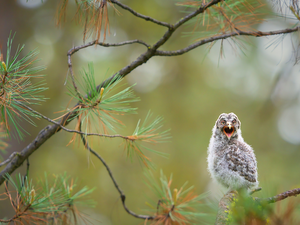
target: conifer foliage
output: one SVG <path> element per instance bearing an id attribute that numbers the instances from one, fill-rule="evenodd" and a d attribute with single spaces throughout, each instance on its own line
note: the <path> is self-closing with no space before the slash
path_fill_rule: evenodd
<path id="1" fill-rule="evenodd" d="M 11 34 L 7 39 L 7 52 L 0 51 L 0 148 L 1 163 L 0 182 L 6 189 L 0 200 L 8 200 L 15 213 L 13 217 L 0 219 L 0 223 L 29 224 L 75 224 L 79 221 L 86 223 L 94 223 L 77 210 L 77 205 L 82 203 L 93 207 L 95 202 L 89 200 L 88 195 L 94 190 L 87 187 L 77 190 L 75 179 L 65 175 L 45 176 L 39 183 L 29 177 L 29 157 L 52 136 L 59 132 L 68 132 L 74 134 L 69 142 L 80 141 L 83 149 L 94 155 L 102 163 L 119 195 L 124 209 L 129 215 L 139 219 L 143 219 L 145 224 L 181 225 L 205 223 L 208 216 L 200 208 L 210 206 L 206 201 L 206 194 L 196 193 L 193 187 L 186 188 L 186 183 L 180 188 L 174 187 L 173 177 L 168 178 L 161 172 L 159 183 L 150 172 L 156 168 L 148 153 L 152 152 L 168 158 L 164 152 L 156 150 L 156 144 L 170 140 L 170 130 L 163 126 L 163 118 L 150 111 L 145 118 L 137 120 L 135 129 L 129 134 L 121 134 L 121 129 L 126 123 L 124 115 L 131 113 L 138 113 L 138 109 L 132 106 L 139 98 L 135 96 L 134 90 L 123 81 L 125 76 L 155 56 L 166 56 L 170 57 L 184 54 L 202 45 L 207 45 L 209 50 L 218 40 L 222 43 L 220 53 L 223 54 L 223 41 L 227 40 L 236 49 L 244 50 L 244 44 L 250 42 L 248 37 L 260 37 L 277 35 L 283 39 L 287 35 L 298 32 L 300 28 L 299 1 L 289 0 L 283 1 L 293 16 L 288 19 L 282 7 L 282 1 L 273 1 L 272 7 L 267 1 L 243 0 L 194 0 L 196 1 L 180 0 L 174 2 L 184 14 L 174 23 L 162 22 L 150 16 L 143 15 L 129 6 L 130 1 L 104 0 L 72 0 L 76 6 L 73 16 L 83 31 L 83 45 L 73 46 L 67 53 L 68 59 L 68 93 L 72 106 L 68 105 L 58 118 L 51 119 L 32 109 L 35 105 L 42 104 L 46 99 L 42 93 L 47 89 L 44 79 L 44 66 L 38 66 L 38 49 L 31 50 L 14 43 L 15 34 Z M 108 164 L 98 151 L 93 149 L 91 137 L 99 139 L 121 140 L 127 156 L 133 161 L 135 156 L 147 171 L 148 185 L 156 197 L 146 204 L 151 207 L 149 215 L 140 215 L 130 210 L 125 203 L 126 197 Z M 94 66 L 90 62 L 81 69 L 72 64 L 72 57 L 84 48 L 115 47 L 134 44 L 145 46 L 145 51 L 129 64 L 98 84 L 96 83 Z M 269 204 L 300 194 L 300 189 L 295 189 L 267 199 L 257 199 L 241 196 L 241 200 L 224 196 L 220 203 L 216 224 L 237 224 L 241 221 L 251 221 L 266 222 L 270 218 L 274 222 L 277 218 Z M 137 39 L 114 43 L 106 43 L 107 37 L 110 33 L 109 18 L 112 11 L 117 13 L 116 19 L 120 19 L 123 13 L 129 13 L 134 17 L 164 28 L 165 32 L 156 42 L 152 43 Z M 42 129 L 34 140 L 22 150 L 17 150 L 9 156 L 4 156 L 8 138 L 21 141 L 27 133 L 23 121 L 35 125 L 34 119 L 44 119 L 51 124 Z M 192 43 L 188 43 L 183 48 L 171 51 L 163 50 L 162 46 L 167 43 L 177 30 L 187 24 L 185 35 L 192 37 Z M 268 31 L 260 31 L 258 25 L 272 16 L 291 20 L 290 26 L 280 30 Z M 56 15 L 56 22 L 59 26 L 65 21 L 71 0 L 59 0 Z M 27 166 L 26 175 L 17 174 L 14 179 L 12 173 L 25 162 Z M 281 221 L 292 221 L 290 214 Z M 90 36 L 94 41 L 85 43 Z M 240 207 L 244 208 L 244 214 L 240 214 Z M 72 121 L 76 121 L 72 126 L 67 127 Z M 271 7 L 278 9 L 275 14 Z M 289 207 L 294 211 L 294 205 Z"/>

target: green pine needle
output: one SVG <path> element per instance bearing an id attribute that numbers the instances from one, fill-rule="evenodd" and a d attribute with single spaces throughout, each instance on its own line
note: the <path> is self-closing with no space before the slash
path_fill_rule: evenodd
<path id="1" fill-rule="evenodd" d="M 55 176 L 54 182 L 50 186 L 46 173 L 44 180 L 39 181 L 36 187 L 30 179 L 30 182 L 27 178 L 20 175 L 16 177 L 16 181 L 14 181 L 10 175 L 6 173 L 6 179 L 12 186 L 17 192 L 18 196 L 18 201 L 13 202 L 19 209 L 19 215 L 22 215 L 23 212 L 26 212 L 26 214 L 29 218 L 36 217 L 46 218 L 50 220 L 55 219 L 59 220 L 64 219 L 69 211 L 76 212 L 74 204 L 85 204 L 91 207 L 95 207 L 95 202 L 91 200 L 84 200 L 83 198 L 87 197 L 94 189 L 90 189 L 86 187 L 84 187 L 78 191 L 75 191 L 76 183 L 68 177 L 65 172 L 63 175 Z M 79 216 L 74 214 L 73 216 Z M 25 217 L 23 216 L 23 217 L 25 221 Z"/>
<path id="2" fill-rule="evenodd" d="M 201 220 L 206 214 L 199 212 L 198 208 L 204 204 L 200 203 L 206 198 L 206 194 L 197 195 L 193 191 L 193 186 L 186 188 L 187 182 L 181 187 L 179 189 L 175 188 L 171 189 L 172 181 L 172 174 L 168 180 L 161 170 L 160 182 L 157 182 L 153 175 L 149 170 L 146 174 L 148 181 L 147 185 L 151 188 L 153 192 L 157 197 L 158 201 L 148 205 L 150 205 L 155 216 L 153 224 L 173 224 L 175 221 L 179 224 L 198 224 Z"/>
<path id="3" fill-rule="evenodd" d="M 8 146 L 8 144 L 3 140 L 7 138 L 7 134 L 4 128 L 4 123 L 2 123 L 4 122 L 0 123 L 0 153 L 1 151 L 0 158 L 1 162 L 3 159 L 2 154 L 6 154 L 6 150 L 5 150 Z"/>
<path id="4" fill-rule="evenodd" d="M 222 1 L 206 10 L 204 13 L 200 14 L 188 22 L 187 25 L 191 27 L 193 31 L 184 33 L 184 36 L 191 36 L 196 37 L 197 40 L 208 37 L 215 36 L 238 30 L 247 31 L 256 31 L 255 26 L 263 22 L 266 15 L 271 15 L 273 14 L 267 5 L 262 2 L 254 0 L 229 0 L 227 1 Z M 203 4 L 203 0 L 198 0 L 190 1 L 182 0 L 176 5 L 184 6 L 185 11 L 188 13 L 198 8 Z"/>
<path id="5" fill-rule="evenodd" d="M 73 87 L 69 85 L 69 95 L 76 99 L 80 103 L 73 109 L 77 114 L 78 119 L 81 121 L 83 127 L 83 131 L 89 133 L 87 132 L 91 129 L 91 125 L 96 128 L 97 132 L 102 132 L 107 133 L 107 129 L 108 130 L 116 131 L 114 129 L 123 123 L 115 117 L 118 116 L 136 112 L 136 108 L 132 108 L 129 104 L 133 102 L 139 101 L 139 98 L 135 96 L 131 86 L 120 90 L 117 90 L 123 85 L 120 85 L 122 79 L 117 76 L 109 82 L 100 91 L 97 87 L 95 80 L 94 73 L 93 64 L 89 64 L 88 70 L 83 70 L 81 80 L 82 81 L 78 82 L 80 91 L 81 91 L 80 96 L 89 96 L 86 98 L 78 96 Z"/>
<path id="6" fill-rule="evenodd" d="M 41 66 L 34 66 L 37 57 L 38 51 L 36 50 L 31 51 L 23 57 L 20 56 L 25 46 L 26 45 L 18 46 L 16 51 L 13 56 L 11 50 L 14 36 L 10 35 L 8 39 L 6 56 L 4 61 L 2 52 L 0 50 L 0 103 L 1 121 L 3 121 L 6 126 L 6 131 L 10 136 L 11 132 L 10 124 L 12 124 L 17 135 L 13 134 L 17 139 L 23 139 L 24 133 L 28 133 L 20 126 L 20 122 L 23 120 L 35 125 L 31 118 L 38 118 L 37 115 L 22 107 L 22 104 L 27 105 L 38 104 L 46 99 L 40 93 L 47 89 L 43 80 L 32 84 L 32 78 L 41 79 L 44 75 L 37 74 L 45 68 Z"/>
<path id="7" fill-rule="evenodd" d="M 128 155 L 131 159 L 133 155 L 136 155 L 141 162 L 148 167 L 149 166 L 153 167 L 150 158 L 143 153 L 143 149 L 153 152 L 162 156 L 166 157 L 168 155 L 165 153 L 159 152 L 145 146 L 143 143 L 151 143 L 153 144 L 165 142 L 170 138 L 169 130 L 161 131 L 163 124 L 162 126 L 163 117 L 157 117 L 151 121 L 152 113 L 149 111 L 143 123 L 141 125 L 141 120 L 139 120 L 135 129 L 132 135 L 127 137 L 125 140 L 125 147 Z"/>

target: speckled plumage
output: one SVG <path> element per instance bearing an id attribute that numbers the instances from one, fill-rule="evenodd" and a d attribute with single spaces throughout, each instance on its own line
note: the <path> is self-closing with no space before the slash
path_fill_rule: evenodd
<path id="1" fill-rule="evenodd" d="M 241 124 L 237 116 L 233 113 L 225 114 L 227 113 L 222 113 L 219 117 L 212 131 L 212 137 L 211 137 L 208 149 L 208 169 L 214 179 L 230 190 L 249 189 L 254 188 L 258 186 L 257 171 L 257 163 L 253 149 L 246 143 L 242 137 L 240 128 Z"/>

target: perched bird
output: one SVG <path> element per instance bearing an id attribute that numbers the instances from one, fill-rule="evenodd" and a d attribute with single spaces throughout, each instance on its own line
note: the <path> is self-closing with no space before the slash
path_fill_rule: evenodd
<path id="1" fill-rule="evenodd" d="M 234 190 L 246 189 L 248 191 L 258 186 L 257 161 L 253 149 L 243 140 L 241 133 L 241 123 L 238 118 L 234 113 L 221 113 L 213 128 L 208 150 L 208 169 L 212 177 L 219 183 L 229 189 L 229 191 Z"/>

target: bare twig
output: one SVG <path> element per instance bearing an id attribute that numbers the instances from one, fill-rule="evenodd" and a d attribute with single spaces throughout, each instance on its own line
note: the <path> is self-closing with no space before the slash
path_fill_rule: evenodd
<path id="1" fill-rule="evenodd" d="M 9 158 L 4 161 L 0 163 L 0 167 L 9 163 L 15 156 L 19 154 L 18 152 L 13 152 L 9 157 Z"/>
<path id="2" fill-rule="evenodd" d="M 76 84 L 73 71 L 71 58 L 71 54 L 68 53 L 67 58 L 68 56 L 68 66 L 71 77 L 72 83 L 75 91 L 80 100 L 83 100 L 83 98 L 80 93 L 79 94 L 78 88 Z"/>
<path id="3" fill-rule="evenodd" d="M 76 130 L 69 129 L 60 124 L 60 123 L 53 120 L 36 111 L 29 107 L 21 103 L 18 103 L 23 107 L 34 113 L 44 119 L 54 124 L 59 126 L 62 129 L 66 131 L 71 133 L 75 133 L 87 136 L 97 136 L 110 138 L 114 138 L 131 139 L 127 136 L 119 135 L 120 134 L 110 135 L 106 134 L 92 133 L 87 133 Z M 1 167 L 1 163 L 0 165 Z"/>
<path id="4" fill-rule="evenodd" d="M 138 218 L 146 220 L 151 220 L 155 218 L 152 216 L 145 215 L 141 215 L 137 214 L 130 210 L 128 208 L 125 203 L 126 197 L 122 190 L 120 188 L 112 173 L 112 172 L 108 165 L 103 158 L 90 147 L 84 135 L 80 133 L 82 141 L 86 149 L 89 151 L 99 159 L 105 167 L 115 187 L 119 193 L 121 198 L 122 204 L 126 212 L 135 217 Z M 80 123 L 79 129 L 81 132 L 81 121 Z"/>
<path id="5" fill-rule="evenodd" d="M 223 34 L 203 39 L 182 49 L 173 51 L 165 51 L 157 50 L 155 54 L 155 55 L 160 56 L 176 56 L 181 55 L 190 51 L 198 47 L 211 42 L 215 41 L 229 38 L 240 35 L 241 36 L 250 36 L 259 37 L 284 34 L 295 32 L 299 30 L 300 30 L 300 26 L 297 27 L 288 29 L 278 30 L 279 31 L 260 32 L 262 31 L 249 32 L 238 30 L 235 31 L 227 34 Z"/>
<path id="6" fill-rule="evenodd" d="M 126 5 L 116 0 L 111 0 L 111 2 L 117 5 L 125 10 L 129 11 L 131 13 L 135 16 L 137 17 L 145 20 L 148 21 L 155 23 L 155 24 L 167 27 L 171 27 L 172 26 L 168 23 L 159 21 L 155 19 L 148 16 L 143 15 L 133 10 L 133 9 Z"/>
<path id="7" fill-rule="evenodd" d="M 263 190 L 261 189 L 263 188 L 259 187 L 257 188 L 256 188 L 250 191 L 249 195 L 252 195 L 257 192 Z"/>
<path id="8" fill-rule="evenodd" d="M 78 97 L 82 100 L 83 98 L 81 94 L 79 93 L 74 76 L 72 64 L 71 56 L 76 52 L 82 49 L 92 46 L 96 44 L 101 46 L 104 47 L 116 47 L 125 45 L 132 44 L 136 43 L 141 44 L 147 47 L 147 48 L 151 46 L 140 40 L 136 40 L 138 39 L 134 40 L 133 40 L 116 43 L 111 44 L 102 42 L 99 43 L 97 40 L 90 42 L 86 44 L 74 47 L 68 51 L 67 58 L 68 56 L 68 66 L 71 77 L 72 83 L 75 91 Z"/>
<path id="9" fill-rule="evenodd" d="M 97 40 L 89 42 L 89 43 L 78 46 L 73 47 L 73 48 L 68 51 L 68 55 L 71 55 L 80 50 L 88 47 L 93 46 L 96 44 L 103 47 L 117 47 L 126 45 L 135 44 L 139 44 L 143 45 L 147 48 L 151 46 L 141 40 L 135 39 L 136 40 L 132 40 L 116 43 L 111 43 L 97 42 Z"/>
<path id="10" fill-rule="evenodd" d="M 295 197 L 300 194 L 300 188 L 295 188 L 297 189 L 294 189 L 284 192 L 273 197 L 268 198 L 264 199 L 257 199 L 257 201 L 259 201 L 263 203 L 273 203 L 286 199 L 286 198 L 294 196 Z"/>

